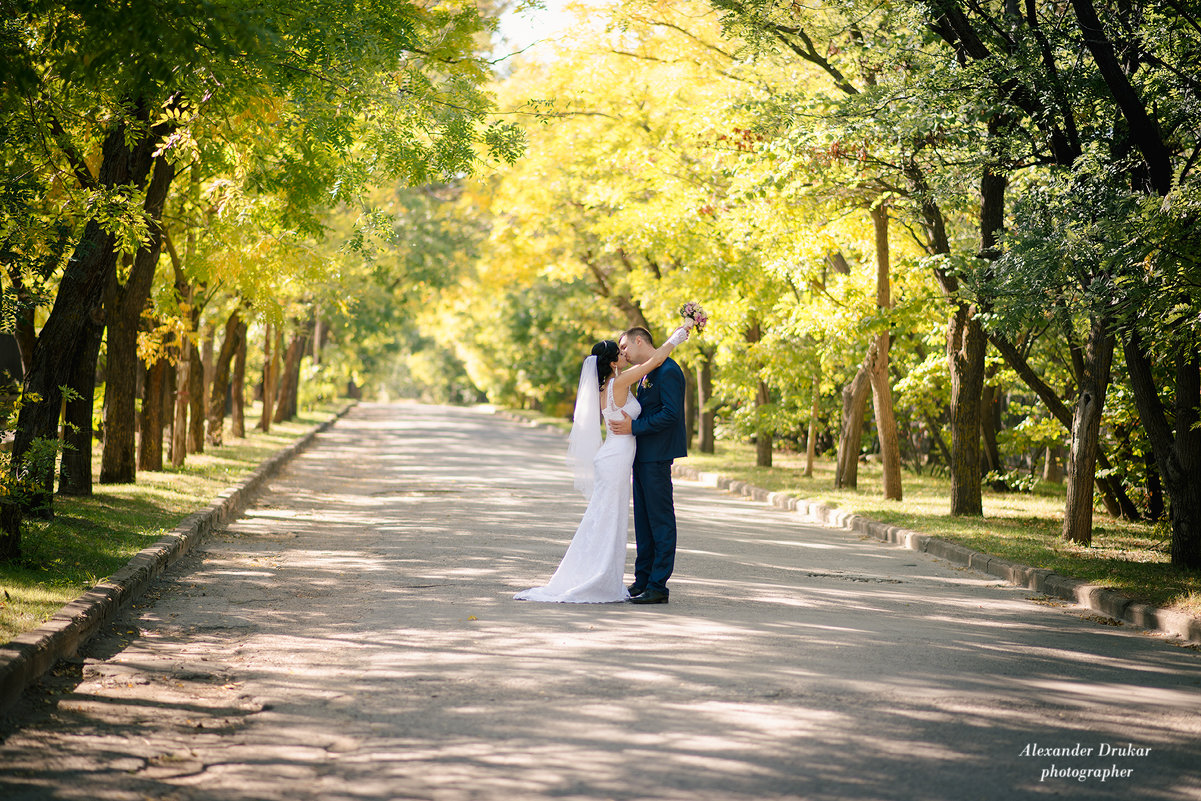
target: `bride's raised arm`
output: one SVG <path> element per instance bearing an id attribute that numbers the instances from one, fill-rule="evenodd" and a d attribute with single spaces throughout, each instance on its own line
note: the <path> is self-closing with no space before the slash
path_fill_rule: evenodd
<path id="1" fill-rule="evenodd" d="M 687 324 L 676 329 L 661 346 L 656 349 L 646 361 L 638 365 L 633 365 L 620 373 L 614 380 L 614 397 L 619 398 L 624 398 L 627 390 L 634 385 L 650 372 L 662 364 L 675 347 L 688 339 L 691 326 Z"/>

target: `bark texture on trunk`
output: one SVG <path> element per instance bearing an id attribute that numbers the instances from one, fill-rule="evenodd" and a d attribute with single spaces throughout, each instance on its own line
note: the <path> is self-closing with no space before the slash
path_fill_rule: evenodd
<path id="1" fill-rule="evenodd" d="M 1108 321 L 1094 319 L 1086 349 L 1084 368 L 1073 419 L 1071 444 L 1068 456 L 1066 498 L 1062 535 L 1065 540 L 1087 545 L 1092 542 L 1093 492 L 1100 427 L 1106 393 L 1109 385 L 1114 345 L 1114 338 L 1108 331 Z"/>
<path id="2" fill-rule="evenodd" d="M 144 206 L 150 221 L 148 243 L 135 254 L 127 282 L 111 281 L 106 292 L 107 357 L 104 412 L 105 432 L 99 480 L 102 484 L 133 483 L 136 477 L 135 402 L 138 364 L 137 337 L 143 311 L 148 301 L 163 241 L 163 232 L 160 223 L 170 185 L 175 175 L 175 167 L 165 158 L 158 158 L 155 163 Z"/>
<path id="3" fill-rule="evenodd" d="M 116 263 L 115 238 L 94 219 L 87 223 L 62 276 L 52 309 L 34 345 L 31 361 L 23 385 L 23 397 L 41 399 L 22 403 L 13 443 L 13 472 L 19 471 L 36 438 L 56 439 L 62 403 L 61 386 L 69 385 L 77 369 L 76 362 L 86 345 L 85 331 L 93 311 L 101 306 L 106 285 L 114 273 Z M 157 130 L 137 142 L 131 150 L 126 145 L 127 126 L 122 121 L 106 138 L 102 146 L 97 185 L 108 188 L 130 185 L 141 186 L 149 173 Z M 21 501 L 22 508 L 51 507 L 50 493 L 33 493 Z M 52 464 L 36 466 L 35 483 L 43 488 L 54 480 Z M 147 104 L 138 102 L 135 115 L 138 123 L 146 123 L 150 117 Z M 19 531 L 6 531 L 5 536 L 19 538 Z"/>
<path id="4" fill-rule="evenodd" d="M 890 332 L 886 330 L 875 338 L 869 377 L 871 382 L 877 432 L 880 442 L 883 470 L 882 477 L 884 498 L 891 500 L 902 500 L 902 486 L 899 442 L 890 383 L 889 368 Z M 875 244 L 877 267 L 877 307 L 881 309 L 891 309 L 889 234 L 889 220 L 887 206 L 877 204 L 871 211 L 875 236 Z"/>
<path id="5" fill-rule="evenodd" d="M 146 471 L 162 471 L 163 465 L 164 391 L 167 374 L 167 359 L 158 359 L 147 366 L 143 396 L 138 447 L 138 469 Z"/>
<path id="6" fill-rule="evenodd" d="M 269 432 L 272 420 L 278 372 L 279 352 L 278 338 L 273 325 L 268 325 L 266 329 L 264 347 L 264 361 L 262 387 L 262 406 L 260 419 L 258 427 L 264 432 Z"/>
<path id="7" fill-rule="evenodd" d="M 85 345 L 76 364 L 75 374 L 72 379 L 71 387 L 80 397 L 65 404 L 64 448 L 61 459 L 59 477 L 59 495 L 80 497 L 90 496 L 93 490 L 92 479 L 92 449 L 93 429 L 92 422 L 95 396 L 96 364 L 104 329 L 103 315 L 96 309 L 85 331 Z"/>
<path id="8" fill-rule="evenodd" d="M 200 346 L 200 355 L 203 366 L 203 376 L 206 393 L 205 397 L 207 398 L 207 390 L 212 386 L 216 355 L 215 348 L 215 330 L 211 324 L 205 326 L 204 333 Z"/>
<path id="9" fill-rule="evenodd" d="M 205 382 L 202 354 L 200 347 L 192 345 L 189 372 L 187 448 L 188 453 L 202 453 L 204 449 L 206 409 Z"/>
<path id="10" fill-rule="evenodd" d="M 951 378 L 951 514 L 958 516 L 982 516 L 980 416 L 986 365 L 987 339 L 973 305 L 957 297 L 958 279 L 942 273 L 939 277 L 944 290 L 952 300 L 953 312 L 947 331 L 947 349 Z M 986 165 L 981 176 L 980 235 L 980 255 L 986 259 L 996 258 L 997 236 L 1003 225 L 1005 195 L 1009 177 L 1003 172 Z M 991 120 L 990 131 L 995 131 L 997 121 Z"/>
<path id="11" fill-rule="evenodd" d="M 226 399 L 230 384 L 231 365 L 239 348 L 244 329 L 239 310 L 235 310 L 226 321 L 224 328 L 224 336 L 221 348 L 215 359 L 208 406 L 208 425 L 207 438 L 210 445 L 219 446 L 223 444 Z"/>
<path id="12" fill-rule="evenodd" d="M 231 384 L 232 405 L 231 416 L 231 433 L 235 438 L 245 438 L 245 372 L 248 344 L 248 328 L 246 323 L 242 322 L 239 326 L 239 342 L 236 353 Z"/>
<path id="13" fill-rule="evenodd" d="M 697 367 L 697 390 L 699 414 L 699 429 L 698 450 L 703 453 L 715 453 L 715 413 L 711 407 L 712 391 L 712 355 L 703 351 Z"/>
<path id="14" fill-rule="evenodd" d="M 983 386 L 986 337 L 971 308 L 966 303 L 958 303 L 947 331 L 948 360 L 951 376 L 951 515 L 982 516 L 982 505 L 980 461 L 980 400 Z"/>
<path id="15" fill-rule="evenodd" d="M 1176 387 L 1174 420 L 1170 422 L 1159 393 L 1152 368 L 1152 361 L 1136 333 L 1125 342 L 1124 351 L 1132 388 L 1139 414 L 1151 444 L 1159 477 L 1170 500 L 1170 517 L 1172 526 L 1171 561 L 1173 565 L 1193 569 L 1201 568 L 1201 429 L 1198 425 L 1198 408 L 1201 404 L 1201 357 L 1196 354 L 1176 354 L 1174 360 Z"/>
<path id="16" fill-rule="evenodd" d="M 187 426 L 191 386 L 190 374 L 193 368 L 191 361 L 193 349 L 187 336 L 181 338 L 180 350 L 175 366 L 175 390 L 173 420 L 171 428 L 170 461 L 173 466 L 178 467 L 185 463 L 187 452 Z"/>
<path id="17" fill-rule="evenodd" d="M 842 423 L 839 439 L 835 480 L 835 488 L 857 489 L 857 476 L 860 446 L 868 396 L 871 388 L 870 370 L 865 366 L 861 366 L 852 380 L 842 389 Z"/>
<path id="18" fill-rule="evenodd" d="M 95 218 L 86 224 L 62 274 L 51 311 L 34 344 L 22 388 L 24 400 L 19 413 L 14 438 L 10 468 L 14 477 L 31 468 L 31 480 L 25 484 L 30 490 L 8 498 L 0 515 L 0 555 L 20 552 L 21 516 L 37 508 L 52 512 L 54 461 L 29 466 L 28 457 L 37 439 L 55 440 L 62 407 L 61 387 L 68 384 L 81 367 L 75 363 L 86 354 L 88 316 L 101 305 L 106 284 L 112 277 L 116 265 L 115 238 Z M 142 187 L 150 173 L 154 149 L 171 124 L 150 125 L 153 105 L 141 97 L 131 102 L 132 121 L 120 120 L 106 135 L 100 147 L 100 161 L 94 186 L 107 189 L 125 186 Z M 131 130 L 146 130 L 141 137 L 127 137 Z M 135 138 L 130 147 L 126 138 Z"/>
<path id="19" fill-rule="evenodd" d="M 773 452 L 773 436 L 770 428 L 766 425 L 761 423 L 756 434 L 756 463 L 758 467 L 771 467 Z M 756 397 L 756 409 L 761 410 L 771 402 L 769 386 L 763 380 L 759 380 Z"/>
<path id="20" fill-rule="evenodd" d="M 880 441 L 883 472 L 882 479 L 885 499 L 901 501 L 903 494 L 898 434 L 888 373 L 887 340 L 889 334 L 882 334 L 877 341 L 877 353 L 876 364 L 870 375 L 877 431 Z"/>
<path id="21" fill-rule="evenodd" d="M 298 412 L 298 394 L 301 362 L 307 346 L 307 335 L 298 332 L 291 337 L 280 370 L 280 381 L 273 422 L 280 423 L 294 418 Z"/>

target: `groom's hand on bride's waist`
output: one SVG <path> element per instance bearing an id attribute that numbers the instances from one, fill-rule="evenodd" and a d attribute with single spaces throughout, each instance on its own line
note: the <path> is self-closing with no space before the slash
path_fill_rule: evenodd
<path id="1" fill-rule="evenodd" d="M 617 435 L 627 435 L 632 433 L 632 420 L 627 413 L 623 410 L 621 419 L 617 420 L 609 420 L 608 425 L 610 432 Z"/>

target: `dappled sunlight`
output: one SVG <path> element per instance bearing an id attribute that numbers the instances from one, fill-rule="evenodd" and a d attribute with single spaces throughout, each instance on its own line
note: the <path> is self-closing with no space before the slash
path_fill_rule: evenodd
<path id="1" fill-rule="evenodd" d="M 681 481 L 675 486 L 682 542 L 668 606 L 566 605 L 513 601 L 512 594 L 550 577 L 585 507 L 561 462 L 562 434 L 509 425 L 473 411 L 364 404 L 275 480 L 256 507 L 221 533 L 188 571 L 169 578 L 156 605 L 142 612 L 133 638 L 102 666 L 110 678 L 80 686 L 75 712 L 149 760 L 130 763 L 147 795 L 195 785 L 216 801 L 283 798 L 275 780 L 297 777 L 320 798 L 642 798 L 719 801 L 781 797 L 872 800 L 895 797 L 896 776 L 922 774 L 925 799 L 962 799 L 962 787 L 986 784 L 1019 798 L 1038 785 L 1036 771 L 1015 756 L 1028 742 L 1131 741 L 1155 745 L 1172 764 L 1195 759 L 1201 719 L 1197 654 L 1026 601 L 1022 590 L 910 551 L 798 522 L 795 515 Z M 191 744 L 171 760 L 155 762 L 144 733 L 157 714 L 159 732 L 188 732 Z M 1147 760 L 1143 799 L 1177 799 L 1173 770 Z M 177 687 L 201 698 L 166 706 L 146 688 Z M 1057 784 L 1058 797 L 1093 801 L 1098 785 Z M 116 785 L 88 774 L 94 798 L 114 797 Z"/>

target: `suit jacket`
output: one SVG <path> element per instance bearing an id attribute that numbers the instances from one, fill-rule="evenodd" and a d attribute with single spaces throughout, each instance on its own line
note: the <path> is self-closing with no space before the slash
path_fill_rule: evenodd
<path id="1" fill-rule="evenodd" d="M 646 376 L 637 392 L 637 398 L 642 408 L 640 416 L 632 422 L 631 430 L 637 439 L 635 462 L 668 461 L 686 456 L 687 437 L 684 414 L 685 379 L 681 368 L 669 357 L 665 362 Z"/>

